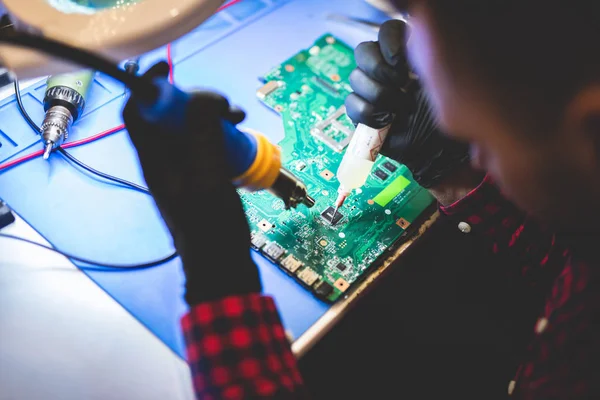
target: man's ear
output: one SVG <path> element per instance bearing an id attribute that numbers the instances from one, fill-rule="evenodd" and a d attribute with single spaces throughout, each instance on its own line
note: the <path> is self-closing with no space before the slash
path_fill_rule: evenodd
<path id="1" fill-rule="evenodd" d="M 586 142 L 592 146 L 596 157 L 596 162 L 600 167 L 600 84 L 596 84 L 588 87 L 578 93 L 570 102 L 567 108 L 564 121 L 565 131 L 569 133 L 571 140 L 580 140 L 584 143 Z"/>

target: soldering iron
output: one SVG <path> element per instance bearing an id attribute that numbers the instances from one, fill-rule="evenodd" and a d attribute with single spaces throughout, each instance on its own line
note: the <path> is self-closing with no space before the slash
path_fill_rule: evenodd
<path id="1" fill-rule="evenodd" d="M 252 191 L 265 189 L 283 200 L 286 208 L 295 207 L 301 203 L 309 207 L 314 206 L 315 200 L 308 193 L 307 188 L 303 182 L 288 170 L 282 167 L 279 147 L 269 142 L 267 138 L 261 134 L 250 131 L 242 132 L 234 125 L 224 120 L 225 149 L 233 175 L 232 179 L 235 185 Z M 152 85 L 156 88 L 157 96 L 153 100 L 141 105 L 140 112 L 147 121 L 159 124 L 163 124 L 171 129 L 183 128 L 186 106 L 189 102 L 192 95 L 183 91 L 171 84 L 165 79 L 153 81 Z"/>
<path id="2" fill-rule="evenodd" d="M 152 80 L 132 74 L 119 68 L 116 64 L 88 51 L 70 46 L 57 41 L 23 32 L 13 31 L 0 35 L 0 42 L 13 45 L 39 50 L 51 56 L 59 57 L 87 68 L 104 73 L 124 83 L 139 100 L 140 113 L 148 121 L 163 125 L 170 130 L 183 130 L 186 116 L 185 111 L 192 95 L 171 84 L 165 79 Z M 303 182 L 282 166 L 279 148 L 271 143 L 263 135 L 247 132 L 242 132 L 229 122 L 224 123 L 226 153 L 232 168 L 232 180 L 237 186 L 253 190 L 267 190 L 283 200 L 286 207 L 295 207 L 301 203 L 311 208 L 315 203 L 314 199 L 308 195 L 307 188 Z M 58 91 L 52 96 L 48 96 L 49 112 L 55 106 L 56 113 L 47 114 L 46 119 L 61 120 L 61 126 L 69 126 L 80 115 L 79 104 L 84 104 L 87 87 L 85 91 L 74 90 L 69 92 L 71 107 L 66 104 L 62 95 L 57 95 Z M 48 137 L 44 143 L 48 152 L 59 146 L 65 137 L 48 121 Z M 64 111 L 69 110 L 72 120 Z"/>

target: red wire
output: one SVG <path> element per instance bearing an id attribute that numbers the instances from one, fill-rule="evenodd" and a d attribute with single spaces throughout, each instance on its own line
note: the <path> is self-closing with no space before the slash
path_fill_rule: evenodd
<path id="1" fill-rule="evenodd" d="M 3 170 L 13 167 L 17 165 L 38 157 L 42 155 L 43 155 L 44 151 L 42 150 L 38 150 L 40 151 L 37 151 L 27 155 L 8 162 L 0 165 L 0 171 Z"/>
<path id="2" fill-rule="evenodd" d="M 75 141 L 69 142 L 62 145 L 61 147 L 65 149 L 80 146 L 92 142 L 125 129 L 125 124 L 120 125 L 115 127 L 107 130 L 98 134 L 82 139 Z"/>
<path id="3" fill-rule="evenodd" d="M 172 45 L 170 42 L 167 46 L 167 59 L 169 67 L 169 81 L 172 85 L 174 82 L 174 68 L 172 54 Z"/>
<path id="4" fill-rule="evenodd" d="M 110 135 L 122 130 L 125 129 L 125 125 L 119 125 L 119 126 L 112 128 L 98 134 L 91 136 L 87 138 L 63 144 L 61 147 L 66 149 L 79 146 L 95 141 L 99 139 Z M 44 151 L 43 150 L 39 150 L 32 153 L 13 160 L 0 165 L 0 171 L 2 171 L 10 168 L 25 162 L 43 155 Z"/>
<path id="5" fill-rule="evenodd" d="M 218 8 L 216 12 L 218 12 L 222 11 L 227 8 L 242 1 L 243 0 L 233 0 L 225 4 Z"/>
<path id="6" fill-rule="evenodd" d="M 122 124 L 95 135 L 75 141 L 66 143 L 61 146 L 62 148 L 66 149 L 87 144 L 125 129 L 125 125 Z M 42 149 L 3 164 L 0 164 L 0 172 L 43 155 L 44 151 Z M 170 42 L 167 46 L 167 59 L 169 66 L 169 81 L 172 85 L 174 81 L 174 66 L 172 54 L 172 45 Z M 243 0 L 233 0 L 218 8 L 217 12 L 222 11 L 242 1 Z"/>

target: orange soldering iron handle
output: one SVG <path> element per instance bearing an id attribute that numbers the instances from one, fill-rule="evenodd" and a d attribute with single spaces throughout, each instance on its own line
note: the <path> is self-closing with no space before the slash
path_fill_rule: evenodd
<path id="1" fill-rule="evenodd" d="M 250 191 L 266 190 L 282 200 L 287 208 L 294 208 L 301 204 L 312 208 L 315 204 L 315 200 L 308 194 L 308 190 L 305 184 L 297 177 L 288 170 L 282 167 L 281 156 L 281 151 L 279 146 L 272 144 L 263 134 L 247 129 L 244 132 L 248 139 L 252 139 L 251 146 L 246 146 L 246 149 L 251 148 L 250 152 L 241 153 L 240 158 L 245 158 L 246 162 L 236 164 L 239 168 L 240 164 L 249 165 L 243 173 L 234 178 L 233 182 L 238 187 L 244 188 Z M 248 164 L 248 158 L 242 157 L 251 153 L 255 153 L 254 160 Z"/>
<path id="2" fill-rule="evenodd" d="M 233 179 L 233 183 L 238 187 L 244 188 L 250 191 L 254 191 L 271 188 L 279 176 L 281 167 L 281 151 L 279 147 L 273 144 L 261 133 L 248 129 L 243 129 L 244 132 L 253 136 L 256 141 L 256 157 L 248 169 L 242 174 Z"/>

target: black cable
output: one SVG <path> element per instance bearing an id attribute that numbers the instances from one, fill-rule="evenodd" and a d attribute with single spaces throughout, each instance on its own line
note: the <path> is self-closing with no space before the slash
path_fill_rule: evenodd
<path id="1" fill-rule="evenodd" d="M 58 146 L 57 151 L 64 157 L 81 168 L 99 177 L 141 192 L 146 194 L 151 195 L 150 191 L 146 188 L 135 183 L 99 171 L 87 165 L 76 158 L 64 149 Z M 14 80 L 14 84 L 15 94 L 18 108 L 21 114 L 31 128 L 39 134 L 41 133 L 41 129 L 32 119 L 24 107 L 18 80 Z"/>
<path id="2" fill-rule="evenodd" d="M 22 116 L 26 121 L 31 128 L 39 134 L 41 134 L 41 129 L 32 119 L 25 109 L 23 104 L 22 99 L 19 83 L 16 78 L 13 83 L 14 85 L 14 89 L 18 108 Z"/>
<path id="3" fill-rule="evenodd" d="M 0 237 L 16 240 L 38 246 L 62 255 L 74 261 L 78 261 L 86 264 L 100 266 L 104 268 L 83 267 L 82 269 L 91 270 L 107 270 L 111 269 L 126 270 L 136 270 L 147 269 L 161 265 L 178 257 L 177 251 L 160 260 L 142 264 L 126 266 L 122 265 L 109 265 L 102 263 L 89 260 L 63 252 L 58 250 L 21 237 L 4 234 L 0 234 Z M 80 167 L 94 174 L 103 178 L 123 185 L 150 195 L 149 189 L 128 181 L 98 171 L 80 161 L 60 147 L 57 149 L 63 156 Z M 14 81 L 15 92 L 18 108 L 23 117 L 34 131 L 41 134 L 41 129 L 31 118 L 24 107 L 19 86 L 18 80 Z"/>
<path id="4" fill-rule="evenodd" d="M 146 188 L 142 186 L 126 180 L 106 174 L 91 167 L 76 158 L 61 147 L 57 147 L 57 151 L 68 160 L 75 164 L 81 168 L 93 174 L 102 178 L 122 185 L 149 195 L 151 195 L 150 191 Z"/>
<path id="5" fill-rule="evenodd" d="M 80 267 L 81 269 L 90 270 L 141 270 L 148 269 L 162 265 L 178 257 L 178 253 L 174 253 L 169 256 L 159 260 L 141 264 L 131 265 L 120 265 L 108 264 L 90 260 L 67 253 L 22 237 L 5 234 L 0 233 L 0 238 L 3 238 L 15 240 L 39 247 L 63 256 L 71 260 L 90 265 L 98 266 L 103 268 L 84 267 Z"/>
<path id="6" fill-rule="evenodd" d="M 114 78 L 123 83 L 139 96 L 149 101 L 153 101 L 159 96 L 158 88 L 150 81 L 140 76 L 131 74 L 121 69 L 114 63 L 105 58 L 91 52 L 78 48 L 70 46 L 52 39 L 14 30 L 15 29 L 8 29 L 0 33 L 0 42 L 36 50 L 40 51 L 51 57 L 57 57 L 77 64 L 84 67 L 88 67 L 101 72 Z"/>

